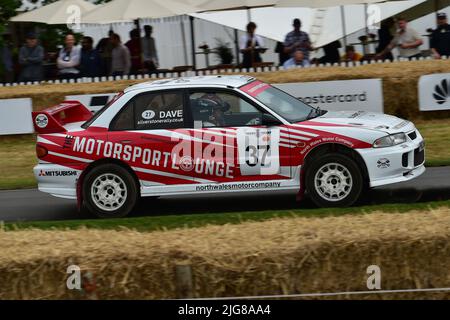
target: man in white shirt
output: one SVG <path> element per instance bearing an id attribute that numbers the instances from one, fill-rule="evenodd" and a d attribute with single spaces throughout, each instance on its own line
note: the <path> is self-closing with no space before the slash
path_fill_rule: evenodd
<path id="1" fill-rule="evenodd" d="M 259 36 L 255 34 L 257 26 L 254 22 L 250 22 L 247 26 L 247 33 L 241 37 L 240 42 L 240 50 L 243 55 L 242 67 L 249 68 L 253 67 L 254 63 L 258 63 L 262 62 L 261 53 L 263 53 L 267 50 L 264 47 L 264 43 L 263 39 Z"/>
<path id="2" fill-rule="evenodd" d="M 80 64 L 81 54 L 81 49 L 76 46 L 76 41 L 74 35 L 68 34 L 65 38 L 65 47 L 60 50 L 59 55 L 57 61 L 57 66 L 59 70 L 59 77 L 62 79 L 73 79 L 78 78 L 80 72 L 78 68 Z"/>
<path id="3" fill-rule="evenodd" d="M 420 46 L 424 43 L 417 31 L 409 27 L 408 26 L 408 21 L 404 18 L 398 18 L 397 22 L 398 26 L 398 29 L 394 38 L 391 42 L 383 51 L 376 55 L 376 59 L 382 59 L 388 53 L 396 47 L 398 48 L 400 57 L 410 59 L 422 57 Z"/>

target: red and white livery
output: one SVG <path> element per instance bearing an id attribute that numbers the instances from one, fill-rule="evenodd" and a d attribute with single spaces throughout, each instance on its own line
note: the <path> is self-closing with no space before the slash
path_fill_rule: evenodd
<path id="1" fill-rule="evenodd" d="M 410 180 L 425 172 L 424 140 L 413 123 L 392 116 L 362 111 L 335 112 L 316 109 L 272 86 L 247 76 L 207 76 L 199 77 L 162 80 L 135 85 L 118 94 L 110 103 L 93 116 L 87 108 L 75 101 L 67 101 L 52 108 L 32 114 L 37 135 L 37 153 L 40 163 L 33 169 L 41 190 L 58 197 L 77 199 L 79 205 L 84 204 L 94 214 L 100 217 L 119 217 L 128 215 L 140 197 L 153 197 L 169 195 L 250 191 L 298 190 L 300 197 L 306 191 L 318 206 L 349 206 L 356 202 L 365 189 Z"/>

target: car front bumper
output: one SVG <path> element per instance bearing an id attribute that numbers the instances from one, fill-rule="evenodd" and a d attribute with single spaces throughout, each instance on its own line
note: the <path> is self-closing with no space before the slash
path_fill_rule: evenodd
<path id="1" fill-rule="evenodd" d="M 357 150 L 364 160 L 366 164 L 370 181 L 370 187 L 376 187 L 396 183 L 412 180 L 425 172 L 425 148 L 423 138 L 417 130 L 415 130 L 417 137 L 413 140 L 409 138 L 407 142 L 397 146 L 391 147 L 381 148 L 359 149 Z"/>

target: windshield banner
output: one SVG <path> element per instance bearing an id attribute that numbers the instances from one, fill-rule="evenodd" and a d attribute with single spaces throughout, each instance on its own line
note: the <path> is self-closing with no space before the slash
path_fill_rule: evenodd
<path id="1" fill-rule="evenodd" d="M 240 88 L 241 90 L 242 91 L 248 94 L 253 97 L 256 97 L 263 92 L 269 88 L 270 88 L 270 85 L 260 81 L 254 81 Z"/>

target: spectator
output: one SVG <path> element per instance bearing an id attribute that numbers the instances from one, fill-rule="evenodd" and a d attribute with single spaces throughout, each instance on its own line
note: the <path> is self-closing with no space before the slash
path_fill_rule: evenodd
<path id="1" fill-rule="evenodd" d="M 1 60 L 0 71 L 2 76 L 1 78 L 2 82 L 6 83 L 10 83 L 14 82 L 14 66 L 12 56 L 12 51 L 10 47 L 9 35 L 3 35 L 3 43 L 0 47 Z"/>
<path id="2" fill-rule="evenodd" d="M 275 48 L 275 53 L 278 53 L 279 57 L 279 65 L 282 66 L 283 66 L 286 61 L 290 59 L 290 55 L 284 52 L 284 45 L 282 42 L 278 41 Z"/>
<path id="3" fill-rule="evenodd" d="M 130 53 L 131 57 L 131 74 L 138 74 L 140 69 L 142 68 L 141 57 L 141 50 L 140 33 L 138 29 L 134 29 L 130 31 L 130 40 L 126 42 L 125 46 L 127 47 Z"/>
<path id="4" fill-rule="evenodd" d="M 112 51 L 112 59 L 111 70 L 110 75 L 114 76 L 121 76 L 128 75 L 130 71 L 131 67 L 131 58 L 129 50 L 126 46 L 122 44 L 120 36 L 117 34 L 112 34 L 111 38 L 113 50 Z"/>
<path id="5" fill-rule="evenodd" d="M 96 47 L 96 49 L 100 56 L 101 60 L 101 75 L 103 76 L 110 75 L 111 73 L 111 67 L 112 57 L 111 57 L 113 46 L 112 48 L 112 43 L 111 38 L 114 33 L 112 29 L 108 33 L 108 37 L 102 38 L 99 42 Z"/>
<path id="6" fill-rule="evenodd" d="M 283 65 L 284 68 L 287 69 L 295 67 L 306 67 L 310 65 L 309 61 L 304 58 L 304 53 L 301 51 L 299 50 L 295 52 L 294 57 L 293 57 L 286 61 Z"/>
<path id="7" fill-rule="evenodd" d="M 323 48 L 325 55 L 319 59 L 319 63 L 324 64 L 328 63 L 332 64 L 340 62 L 340 55 L 339 50 L 342 46 L 339 40 L 330 43 L 324 46 Z"/>
<path id="8" fill-rule="evenodd" d="M 300 19 L 294 19 L 293 24 L 294 30 L 287 34 L 285 40 L 284 44 L 285 48 L 285 53 L 290 54 L 292 58 L 297 50 L 303 51 L 305 59 L 309 61 L 309 54 L 312 48 L 309 36 L 306 32 L 301 31 L 301 27 L 302 25 Z"/>
<path id="9" fill-rule="evenodd" d="M 68 34 L 65 38 L 65 47 L 60 50 L 59 55 L 57 61 L 57 66 L 59 70 L 59 77 L 62 79 L 74 79 L 78 78 L 80 73 L 79 69 L 81 55 L 80 54 L 80 48 L 76 46 L 76 42 L 75 38 L 73 34 Z"/>
<path id="10" fill-rule="evenodd" d="M 91 78 L 100 76 L 101 72 L 101 59 L 99 54 L 96 49 L 93 48 L 93 41 L 92 37 L 85 36 L 82 40 L 81 58 L 80 67 L 80 76 L 83 77 L 91 77 Z"/>
<path id="11" fill-rule="evenodd" d="M 388 46 L 382 51 L 375 56 L 376 59 L 384 58 L 386 53 L 390 52 L 393 48 L 398 47 L 400 57 L 411 59 L 421 57 L 423 57 L 419 48 L 423 43 L 423 41 L 416 30 L 408 27 L 408 21 L 404 18 L 397 19 L 398 29 L 394 38 Z"/>
<path id="12" fill-rule="evenodd" d="M 395 22 L 393 18 L 389 18 L 381 22 L 381 25 L 379 31 L 378 29 L 378 34 L 379 42 L 376 51 L 377 54 L 380 53 L 390 44 L 394 37 L 392 34 L 392 28 L 394 27 L 395 23 Z M 389 52 L 384 55 L 383 59 L 387 59 L 393 61 L 394 57 L 393 58 L 392 52 Z"/>
<path id="13" fill-rule="evenodd" d="M 240 42 L 240 50 L 243 55 L 243 61 L 242 66 L 245 68 L 249 68 L 253 67 L 253 64 L 262 62 L 261 53 L 265 52 L 263 39 L 259 36 L 255 34 L 257 26 L 254 22 L 249 22 L 246 28 L 247 33 L 241 37 Z"/>
<path id="14" fill-rule="evenodd" d="M 438 25 L 437 29 L 432 32 L 430 42 L 430 47 L 434 58 L 439 59 L 443 56 L 450 56 L 450 26 L 448 22 L 446 13 L 437 13 L 437 25 Z"/>
<path id="15" fill-rule="evenodd" d="M 22 46 L 19 52 L 19 63 L 22 67 L 22 69 L 19 78 L 19 82 L 26 82 L 43 81 L 43 67 L 42 65 L 44 57 L 44 51 L 43 47 L 39 45 L 36 35 L 33 33 L 29 33 L 26 37 L 26 44 Z"/>
<path id="16" fill-rule="evenodd" d="M 348 46 L 346 46 L 345 53 L 342 57 L 342 61 L 345 62 L 354 62 L 361 61 L 363 57 L 363 55 L 355 51 L 355 50 L 354 46 L 350 45 Z"/>
<path id="17" fill-rule="evenodd" d="M 154 38 L 152 36 L 153 28 L 149 24 L 144 26 L 145 35 L 142 39 L 141 43 L 142 47 L 144 67 L 148 70 L 149 73 L 156 71 L 159 66 L 158 57 Z"/>

